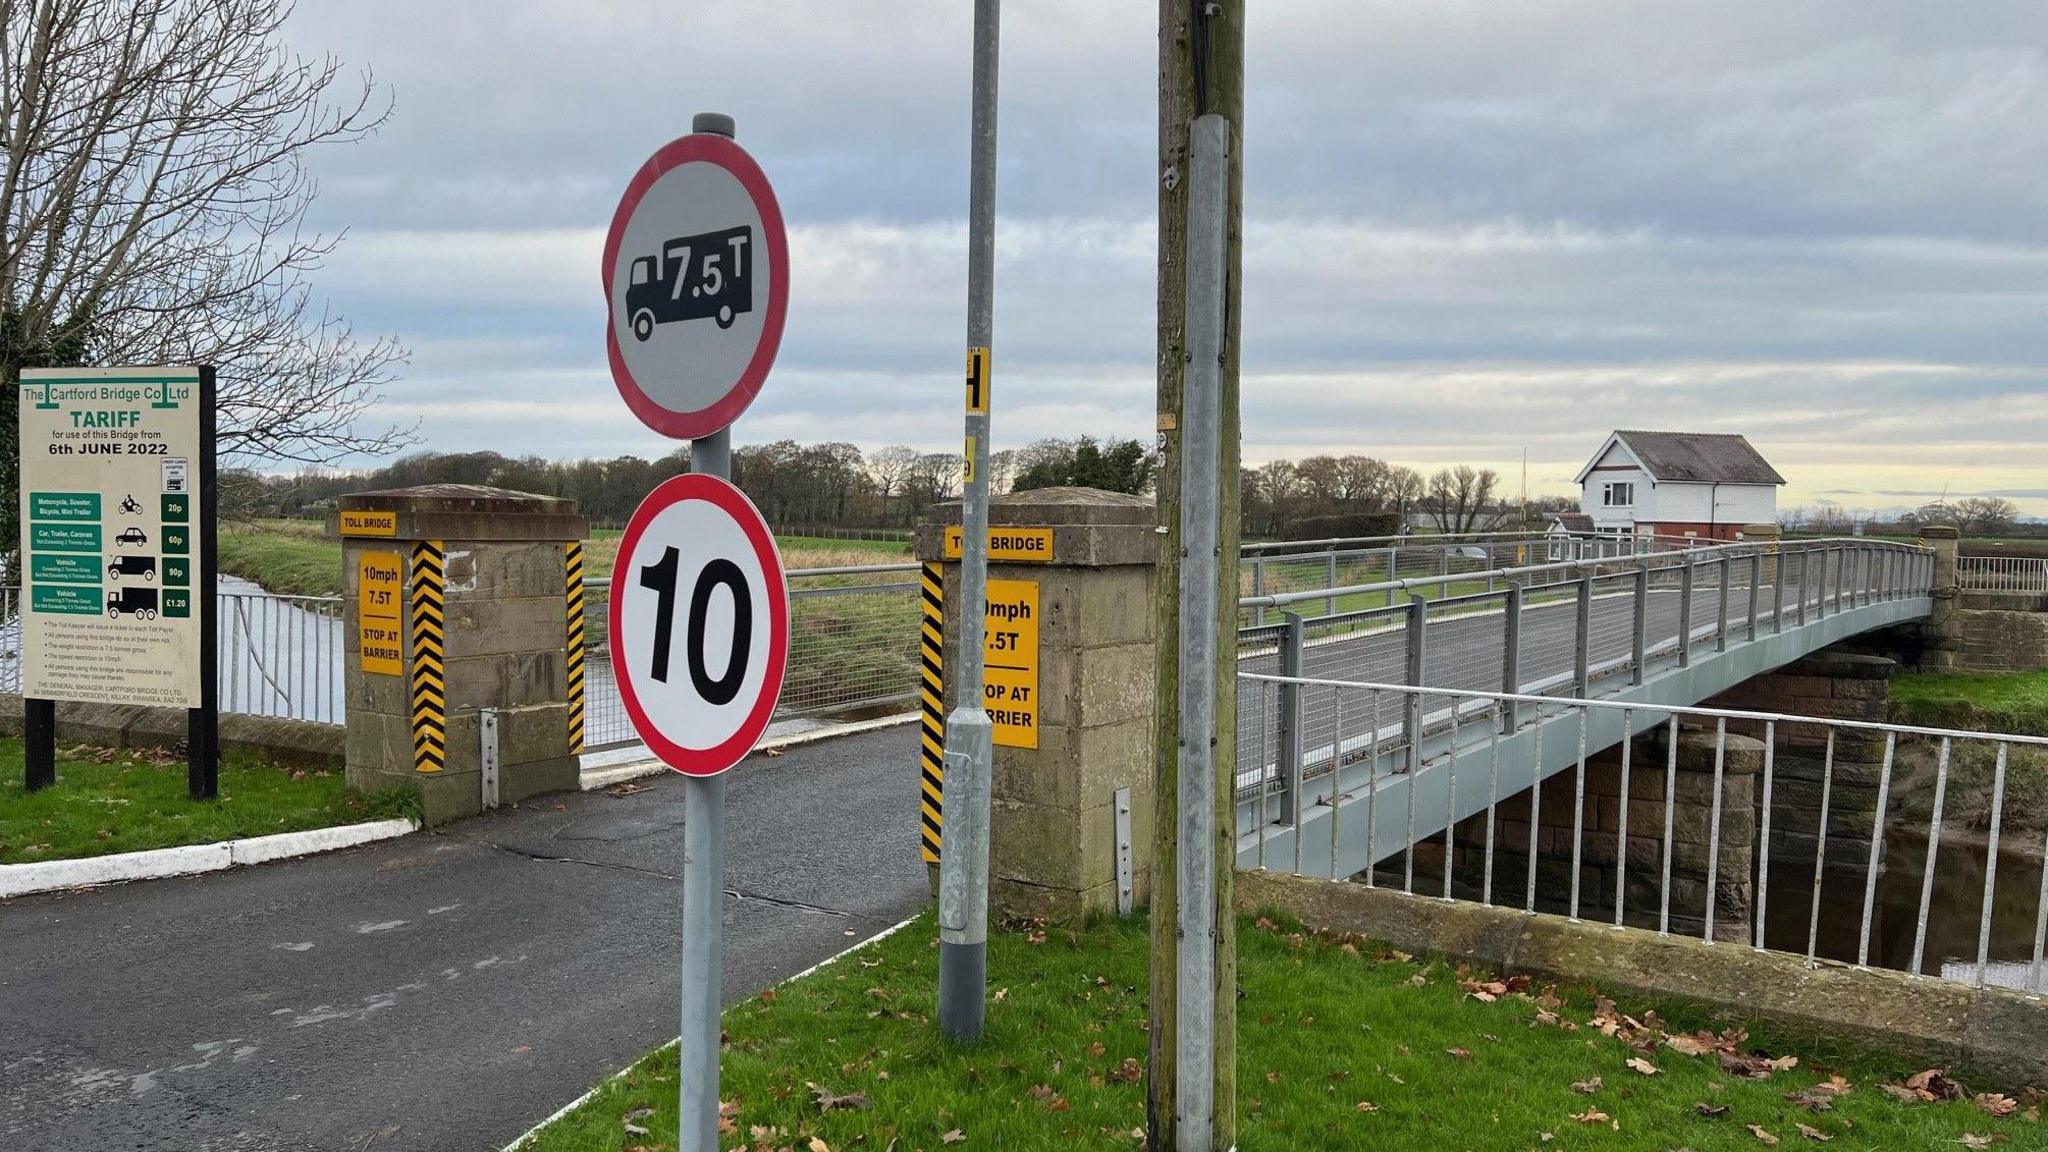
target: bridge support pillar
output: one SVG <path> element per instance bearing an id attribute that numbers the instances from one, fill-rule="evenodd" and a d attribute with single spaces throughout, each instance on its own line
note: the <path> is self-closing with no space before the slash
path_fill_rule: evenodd
<path id="1" fill-rule="evenodd" d="M 1923 639 L 1922 662 L 1930 672 L 1952 672 L 1958 669 L 1966 642 L 1964 624 L 1961 614 L 1958 574 L 1959 530 L 1953 526 L 1931 525 L 1921 528 L 1920 536 L 1933 551 L 1932 609 L 1929 616 L 1920 626 Z"/>
<path id="2" fill-rule="evenodd" d="M 984 705 L 996 722 L 991 782 L 990 907 L 995 916 L 1077 920 L 1087 911 L 1126 909 L 1149 898 L 1154 811 L 1152 744 L 1156 630 L 1152 596 L 1157 551 L 1156 514 L 1151 499 L 1082 488 L 1051 488 L 995 497 L 990 501 L 991 551 Z M 944 617 L 948 637 L 959 624 L 958 555 L 959 505 L 953 504 L 920 529 L 915 548 L 921 561 L 944 563 Z M 946 669 L 943 710 L 950 715 L 960 686 Z M 1036 614 L 1022 629 L 1021 606 Z M 1006 634 L 1022 646 L 1002 647 Z"/>
<path id="3" fill-rule="evenodd" d="M 469 485 L 441 484 L 342 496 L 329 525 L 343 543 L 343 650 L 337 661 L 346 691 L 346 779 L 366 793 L 396 787 L 417 792 L 425 821 L 440 823 L 539 793 L 577 788 L 582 734 L 581 636 L 572 649 L 569 620 L 582 612 L 580 589 L 568 585 L 589 525 L 572 501 Z"/>

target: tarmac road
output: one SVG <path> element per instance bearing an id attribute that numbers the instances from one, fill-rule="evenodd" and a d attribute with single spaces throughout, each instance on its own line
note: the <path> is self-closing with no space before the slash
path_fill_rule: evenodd
<path id="1" fill-rule="evenodd" d="M 682 780 L 665 775 L 630 796 L 595 793 L 543 797 L 441 830 L 322 857 L 201 876 L 0 902 L 0 1148 L 11 1150 L 163 1150 L 227 1152 L 498 1149 L 597 1081 L 677 1034 Z M 917 849 L 915 727 L 906 725 L 752 757 L 730 775 L 724 997 L 730 1003 L 909 917 L 928 897 Z"/>

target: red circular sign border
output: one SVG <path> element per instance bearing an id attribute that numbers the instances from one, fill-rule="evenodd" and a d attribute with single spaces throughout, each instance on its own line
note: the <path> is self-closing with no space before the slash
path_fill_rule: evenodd
<path id="1" fill-rule="evenodd" d="M 634 688 L 629 665 L 614 664 L 614 677 L 625 711 L 648 748 L 670 769 L 687 776 L 710 777 L 731 769 L 749 754 L 772 718 L 783 684 L 789 640 L 787 579 L 776 544 L 758 510 L 741 490 L 724 480 L 706 474 L 691 473 L 674 476 L 657 487 L 637 506 L 622 535 L 612 578 L 607 612 L 609 636 L 623 637 L 622 612 L 625 590 L 621 584 L 631 568 L 631 557 L 642 535 L 660 512 L 673 505 L 694 499 L 708 501 L 727 513 L 743 529 L 766 573 L 772 573 L 779 595 L 770 596 L 768 668 L 764 691 L 739 729 L 723 743 L 708 749 L 688 749 L 667 738 L 649 718 Z M 707 769 L 694 762 L 720 762 L 720 767 Z"/>
<path id="2" fill-rule="evenodd" d="M 731 425 L 758 394 L 776 357 L 784 327 L 788 301 L 788 245 L 783 218 L 769 181 L 751 155 L 729 138 L 707 133 L 695 133 L 675 139 L 655 152 L 634 175 L 614 212 L 605 243 L 601 271 L 607 308 L 605 321 L 607 356 L 614 383 L 630 410 L 648 427 L 670 438 L 691 439 L 706 436 Z M 667 172 L 689 162 L 709 162 L 725 169 L 744 186 L 761 217 L 771 279 L 769 299 L 759 342 L 738 381 L 719 400 L 702 409 L 680 412 L 663 407 L 643 390 L 624 361 L 618 338 L 613 294 L 614 270 L 626 225 L 648 189 Z"/>

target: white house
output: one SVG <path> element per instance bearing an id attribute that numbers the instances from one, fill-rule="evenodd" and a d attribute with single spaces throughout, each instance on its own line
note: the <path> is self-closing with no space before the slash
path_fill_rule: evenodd
<path id="1" fill-rule="evenodd" d="M 1576 479 L 1582 489 L 1581 506 L 1596 533 L 1608 535 L 1655 535 L 1720 540 L 1736 539 L 1743 524 L 1775 521 L 1777 488 L 1787 482 L 1742 435 L 1643 431 L 1613 431 Z"/>

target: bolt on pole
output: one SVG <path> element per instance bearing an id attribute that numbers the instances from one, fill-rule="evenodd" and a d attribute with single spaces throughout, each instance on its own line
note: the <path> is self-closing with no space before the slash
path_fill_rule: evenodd
<path id="1" fill-rule="evenodd" d="M 947 717 L 945 757 L 946 839 L 941 853 L 939 895 L 940 959 L 938 1018 L 942 1031 L 955 1042 L 975 1041 L 983 1030 L 985 1007 L 992 722 L 983 707 L 989 480 L 988 474 L 993 296 L 999 26 L 1000 0 L 976 0 L 973 37 L 967 351 L 959 618 L 955 707 Z"/>

